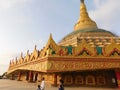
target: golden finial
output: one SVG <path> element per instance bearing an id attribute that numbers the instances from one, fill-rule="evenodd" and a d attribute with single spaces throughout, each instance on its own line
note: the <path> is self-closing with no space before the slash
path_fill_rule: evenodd
<path id="1" fill-rule="evenodd" d="M 90 18 L 87 11 L 86 6 L 84 2 L 84 0 L 81 0 L 80 11 L 80 16 L 77 23 L 75 24 L 74 28 L 75 32 L 77 30 L 81 30 L 91 28 L 97 28 L 97 27 L 96 23 L 92 20 Z"/>
<path id="2" fill-rule="evenodd" d="M 17 57 L 15 59 L 17 62 Z"/>
<path id="3" fill-rule="evenodd" d="M 10 61 L 10 66 L 11 64 L 11 59 Z"/>
<path id="4" fill-rule="evenodd" d="M 38 45 L 35 45 L 34 50 L 36 50 L 37 46 Z"/>
<path id="5" fill-rule="evenodd" d="M 81 3 L 84 3 L 84 0 L 81 0 Z"/>
<path id="6" fill-rule="evenodd" d="M 52 38 L 52 33 L 50 33 L 50 38 Z"/>
<path id="7" fill-rule="evenodd" d="M 27 50 L 27 55 L 29 55 L 29 50 Z"/>
<path id="8" fill-rule="evenodd" d="M 23 53 L 21 51 L 21 58 L 23 58 Z"/>
<path id="9" fill-rule="evenodd" d="M 50 32 L 49 40 L 48 40 L 50 44 L 51 40 L 53 40 L 52 35 Z"/>

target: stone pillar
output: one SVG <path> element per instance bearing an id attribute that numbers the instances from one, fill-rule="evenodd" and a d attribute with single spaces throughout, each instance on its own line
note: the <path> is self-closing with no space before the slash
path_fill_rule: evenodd
<path id="1" fill-rule="evenodd" d="M 11 75 L 11 80 L 14 80 L 14 74 Z"/>
<path id="2" fill-rule="evenodd" d="M 32 72 L 33 71 L 29 71 L 29 80 L 27 81 L 32 82 L 34 81 L 31 79 L 33 79 Z"/>
<path id="3" fill-rule="evenodd" d="M 19 71 L 17 80 L 20 81 L 21 73 L 20 71 Z"/>
<path id="4" fill-rule="evenodd" d="M 64 80 L 63 79 L 61 74 L 57 74 L 57 85 L 60 84 L 60 80 Z"/>
<path id="5" fill-rule="evenodd" d="M 55 74 L 53 75 L 54 79 L 54 85 L 57 86 L 57 74 Z"/>
<path id="6" fill-rule="evenodd" d="M 40 82 L 42 77 L 42 74 L 40 73 L 38 73 L 38 77 L 37 78 L 38 82 Z"/>
<path id="7" fill-rule="evenodd" d="M 36 74 L 34 71 L 33 76 L 33 82 L 35 82 L 35 78 Z"/>
<path id="8" fill-rule="evenodd" d="M 115 72 L 116 74 L 117 82 L 119 89 L 120 87 L 120 70 L 116 70 Z"/>

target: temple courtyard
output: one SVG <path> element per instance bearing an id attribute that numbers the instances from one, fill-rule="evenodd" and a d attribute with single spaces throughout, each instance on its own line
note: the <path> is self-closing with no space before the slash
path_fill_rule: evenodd
<path id="1" fill-rule="evenodd" d="M 10 80 L 6 79 L 0 79 L 0 90 L 37 90 L 37 85 L 40 83 L 29 83 L 21 81 Z M 89 87 L 65 87 L 65 90 L 120 90 L 119 88 L 103 88 Z M 57 87 L 53 87 L 48 84 L 47 83 L 46 88 L 45 90 L 58 90 Z"/>

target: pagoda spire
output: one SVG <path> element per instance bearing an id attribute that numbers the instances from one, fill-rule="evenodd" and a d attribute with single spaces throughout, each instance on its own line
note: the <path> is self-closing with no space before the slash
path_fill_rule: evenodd
<path id="1" fill-rule="evenodd" d="M 27 55 L 29 55 L 29 50 L 27 50 Z"/>
<path id="2" fill-rule="evenodd" d="M 91 28 L 97 28 L 97 24 L 92 20 L 90 18 L 87 11 L 86 6 L 84 2 L 84 0 L 79 0 L 81 1 L 80 10 L 80 16 L 77 23 L 75 24 L 74 28 L 75 32 L 77 30 L 81 30 Z"/>
<path id="3" fill-rule="evenodd" d="M 81 0 L 81 3 L 84 3 L 84 0 Z"/>
<path id="4" fill-rule="evenodd" d="M 37 46 L 38 45 L 35 45 L 34 50 L 36 50 Z"/>
<path id="5" fill-rule="evenodd" d="M 23 54 L 22 51 L 20 56 L 22 57 L 20 58 L 23 58 Z"/>

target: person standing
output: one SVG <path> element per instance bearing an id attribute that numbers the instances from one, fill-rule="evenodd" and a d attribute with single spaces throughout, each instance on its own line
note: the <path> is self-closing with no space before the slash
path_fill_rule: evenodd
<path id="1" fill-rule="evenodd" d="M 39 84 L 37 90 L 41 90 L 40 86 Z"/>
<path id="2" fill-rule="evenodd" d="M 60 80 L 60 84 L 59 85 L 58 90 L 64 90 L 64 86 L 63 85 L 64 81 L 62 80 Z"/>
<path id="3" fill-rule="evenodd" d="M 41 84 L 41 90 L 45 90 L 45 80 L 43 76 Z"/>

